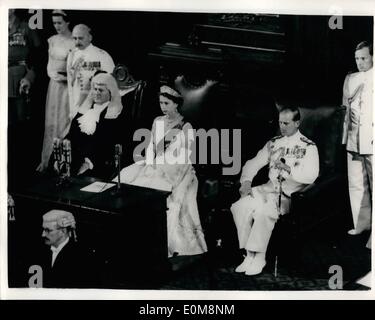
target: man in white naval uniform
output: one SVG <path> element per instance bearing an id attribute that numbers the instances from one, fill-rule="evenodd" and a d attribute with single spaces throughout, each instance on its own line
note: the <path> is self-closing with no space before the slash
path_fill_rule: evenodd
<path id="1" fill-rule="evenodd" d="M 314 182 L 319 173 L 319 157 L 316 145 L 300 133 L 298 129 L 300 124 L 300 114 L 298 108 L 287 108 L 281 110 L 279 114 L 279 123 L 281 135 L 273 138 L 260 150 L 254 158 L 246 162 L 242 170 L 240 191 L 241 197 L 231 208 L 237 230 L 240 248 L 246 249 L 247 253 L 243 262 L 236 268 L 235 272 L 243 272 L 247 275 L 253 275 L 261 273 L 266 263 L 265 259 L 267 247 L 275 224 L 280 214 L 284 214 L 289 211 L 291 194 Z M 252 181 L 259 170 L 267 164 L 269 165 L 269 181 L 265 184 L 252 188 Z"/>
<path id="2" fill-rule="evenodd" d="M 82 24 L 80 24 L 74 27 L 72 34 L 75 44 L 75 48 L 69 53 L 67 61 L 67 76 L 69 93 L 70 113 L 71 120 L 73 119 L 79 107 L 87 96 L 90 89 L 90 83 L 92 78 L 96 71 L 101 70 L 112 73 L 115 66 L 111 56 L 105 51 L 91 44 L 92 38 L 90 28 Z"/>
<path id="3" fill-rule="evenodd" d="M 343 104 L 347 109 L 344 123 L 343 140 L 343 144 L 346 144 L 348 167 L 348 172 L 349 192 L 354 229 L 350 230 L 349 234 L 355 235 L 371 228 L 372 196 L 372 166 L 373 144 L 373 112 L 372 108 L 373 90 L 373 52 L 372 45 L 364 41 L 357 45 L 355 52 L 355 60 L 359 71 L 348 75 L 345 80 L 343 88 Z"/>

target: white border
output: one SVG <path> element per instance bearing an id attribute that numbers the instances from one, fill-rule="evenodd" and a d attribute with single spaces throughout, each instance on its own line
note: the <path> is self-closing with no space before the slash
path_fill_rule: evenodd
<path id="1" fill-rule="evenodd" d="M 358 299 L 375 299 L 374 290 L 374 277 L 372 277 L 372 290 L 366 291 L 212 291 L 186 291 L 178 290 L 174 291 L 154 290 L 109 290 L 105 289 L 93 290 L 80 289 L 75 290 L 65 289 L 7 289 L 7 237 L 6 228 L 7 222 L 6 193 L 7 189 L 6 180 L 6 148 L 7 90 L 7 72 L 0 72 L 0 188 L 0 299 L 73 299 L 133 300 L 155 299 L 166 300 L 183 300 L 187 299 L 196 300 L 270 300 L 274 299 L 289 300 L 331 299 L 335 300 Z M 340 13 L 344 15 L 362 15 L 373 16 L 375 11 L 375 3 L 371 0 L 343 0 L 339 1 L 317 0 L 313 1 L 303 0 L 287 0 L 283 1 L 259 0 L 254 1 L 244 0 L 231 1 L 227 0 L 154 0 L 133 1 L 129 0 L 112 0 L 100 1 L 100 5 L 88 0 L 1 0 L 0 5 L 0 44 L 7 43 L 8 8 L 50 9 L 55 8 L 64 9 L 109 10 L 196 12 L 268 13 L 285 14 L 331 15 Z M 7 70 L 7 46 L 0 45 L 0 70 Z M 374 270 L 374 259 L 372 259 L 372 270 Z"/>

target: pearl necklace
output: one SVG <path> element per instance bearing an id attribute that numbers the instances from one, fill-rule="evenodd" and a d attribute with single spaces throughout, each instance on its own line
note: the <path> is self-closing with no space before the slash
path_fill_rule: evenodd
<path id="1" fill-rule="evenodd" d="M 167 123 L 169 124 L 174 122 L 179 121 L 183 118 L 181 114 L 180 116 L 180 114 L 176 112 L 176 116 L 172 118 L 171 118 L 167 115 L 165 118 Z"/>
<path id="2" fill-rule="evenodd" d="M 171 119 L 167 116 L 165 118 L 164 125 L 165 131 L 167 131 L 171 128 L 177 123 L 183 119 L 183 116 L 177 113 L 176 117 L 175 117 Z"/>

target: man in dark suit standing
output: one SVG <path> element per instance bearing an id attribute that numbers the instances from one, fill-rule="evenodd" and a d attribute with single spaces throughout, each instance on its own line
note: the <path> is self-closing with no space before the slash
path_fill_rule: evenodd
<path id="1" fill-rule="evenodd" d="M 76 240 L 76 222 L 72 213 L 60 210 L 52 210 L 43 215 L 43 229 L 42 236 L 46 245 L 50 247 L 50 250 L 44 252 L 42 260 L 43 278 L 43 287 L 62 288 L 77 288 L 87 286 L 87 274 L 88 270 L 84 267 L 87 262 L 86 256 L 82 250 L 78 247 Z"/>

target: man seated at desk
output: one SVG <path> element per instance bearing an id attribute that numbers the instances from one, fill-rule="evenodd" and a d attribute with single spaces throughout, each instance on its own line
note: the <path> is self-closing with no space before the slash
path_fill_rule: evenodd
<path id="1" fill-rule="evenodd" d="M 110 177 L 115 169 L 114 164 L 114 160 L 115 144 L 122 144 L 122 125 L 124 122 L 123 117 L 124 113 L 119 90 L 115 79 L 111 74 L 105 73 L 100 73 L 95 75 L 91 82 L 91 90 L 89 95 L 84 102 L 79 108 L 77 114 L 73 120 L 69 133 L 65 138 L 71 141 L 72 149 L 72 175 L 79 175 L 88 171 L 86 174 L 98 177 L 105 178 Z"/>

